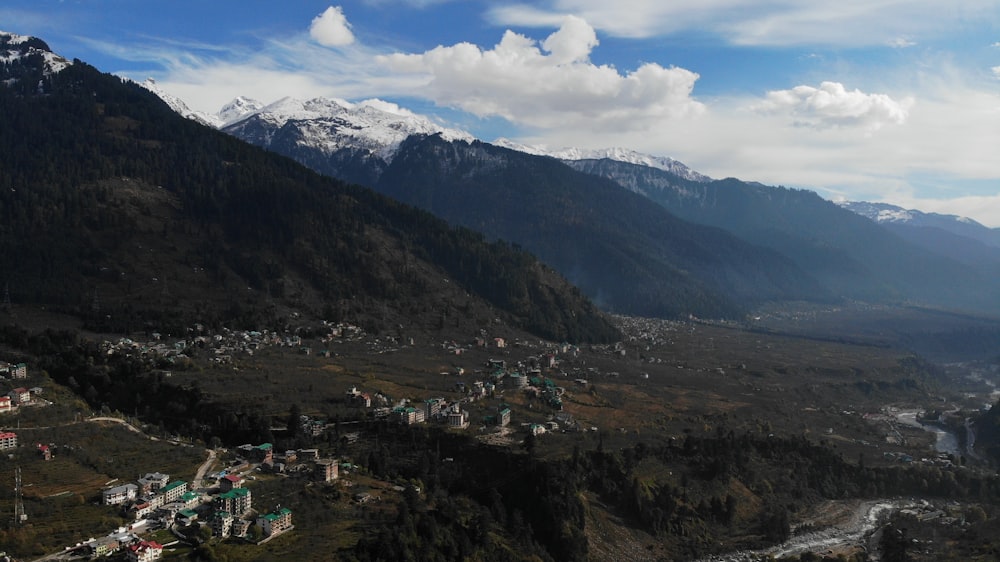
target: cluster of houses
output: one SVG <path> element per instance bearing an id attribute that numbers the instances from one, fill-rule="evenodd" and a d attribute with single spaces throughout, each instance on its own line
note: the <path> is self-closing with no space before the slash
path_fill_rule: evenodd
<path id="1" fill-rule="evenodd" d="M 5 413 L 10 412 L 18 407 L 31 404 L 34 397 L 43 393 L 43 389 L 39 387 L 31 388 L 17 387 L 0 396 L 0 413 Z M 12 364 L 0 360 L 0 379 L 19 380 L 27 378 L 27 365 L 23 363 Z"/>
<path id="2" fill-rule="evenodd" d="M 251 331 L 231 330 L 224 327 L 221 333 L 213 334 L 206 333 L 204 325 L 197 324 L 189 329 L 189 337 L 169 342 L 164 340 L 162 334 L 154 332 L 149 336 L 153 339 L 147 342 L 137 342 L 127 338 L 103 342 L 103 351 L 109 355 L 122 355 L 147 359 L 164 359 L 170 362 L 189 357 L 192 349 L 202 350 L 211 354 L 210 359 L 213 363 L 224 364 L 231 363 L 234 355 L 252 355 L 258 350 L 268 347 L 283 347 L 296 349 L 304 353 L 312 353 L 311 348 L 304 347 L 302 337 L 294 333 L 281 333 L 269 330 Z M 329 343 L 335 341 L 349 341 L 364 335 L 360 327 L 345 323 L 331 323 L 323 321 L 324 334 L 320 338 L 323 343 Z"/>
<path id="3" fill-rule="evenodd" d="M 190 490 L 187 482 L 180 480 L 171 481 L 169 475 L 157 472 L 144 475 L 134 483 L 128 483 L 103 490 L 101 494 L 103 503 L 110 506 L 120 506 L 134 522 L 130 529 L 140 528 L 155 519 L 165 526 L 176 524 L 187 526 L 201 520 L 212 529 L 214 536 L 221 538 L 232 537 L 248 537 L 251 528 L 256 524 L 259 539 L 267 540 L 293 528 L 291 509 L 279 508 L 269 513 L 257 514 L 253 507 L 252 491 L 244 486 L 246 480 L 237 474 L 222 474 L 218 479 L 218 493 L 207 495 Z M 156 560 L 162 553 L 162 546 L 152 541 L 142 541 L 135 535 L 122 529 L 105 537 L 87 542 L 86 546 L 94 557 L 125 550 L 129 560 L 143 561 Z M 317 479 L 329 481 L 338 478 L 338 465 L 337 461 L 317 461 L 314 469 Z M 272 447 L 268 444 L 248 447 L 254 460 L 270 459 Z"/>
<path id="4" fill-rule="evenodd" d="M 22 363 L 12 364 L 4 361 L 0 361 L 0 378 L 13 380 L 20 379 L 27 379 L 27 367 L 26 363 L 20 362 Z"/>
<path id="5" fill-rule="evenodd" d="M 164 546 L 156 541 L 149 541 L 139 538 L 134 529 L 125 528 L 123 527 L 103 537 L 96 539 L 91 539 L 72 548 L 88 551 L 95 558 L 109 556 L 117 552 L 124 551 L 126 560 L 130 562 L 151 562 L 159 559 L 163 556 Z"/>

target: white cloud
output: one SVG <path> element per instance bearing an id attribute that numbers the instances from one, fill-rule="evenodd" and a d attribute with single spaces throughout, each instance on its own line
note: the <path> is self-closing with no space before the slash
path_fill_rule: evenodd
<path id="1" fill-rule="evenodd" d="M 562 20 L 560 28 L 539 44 L 525 36 L 507 30 L 498 44 L 488 51 L 469 43 L 438 47 L 420 54 L 395 54 L 377 58 L 383 65 L 393 71 L 422 77 L 423 85 L 415 93 L 432 100 L 439 105 L 456 107 L 481 117 L 499 116 L 519 124 L 537 127 L 561 127 L 585 124 L 594 131 L 647 129 L 666 120 L 703 113 L 705 107 L 690 96 L 699 74 L 680 68 L 666 68 L 654 63 L 647 63 L 624 75 L 611 66 L 590 64 L 589 55 L 598 42 L 593 28 L 580 18 L 569 16 Z"/>
<path id="2" fill-rule="evenodd" d="M 347 20 L 341 7 L 330 6 L 321 14 L 313 19 L 309 30 L 310 36 L 320 44 L 329 47 L 339 47 L 352 44 L 355 39 L 351 29 L 351 25 Z"/>
<path id="3" fill-rule="evenodd" d="M 993 73 L 996 78 L 1000 79 L 1000 66 L 996 66 L 991 68 L 991 69 Z"/>
<path id="4" fill-rule="evenodd" d="M 902 37 L 898 37 L 887 41 L 888 46 L 895 48 L 907 48 L 912 47 L 917 45 L 917 43 L 909 39 Z"/>
<path id="5" fill-rule="evenodd" d="M 762 112 L 789 115 L 797 125 L 820 128 L 859 126 L 870 133 L 888 124 L 900 125 L 904 123 L 914 102 L 913 98 L 908 97 L 898 102 L 886 94 L 866 94 L 857 89 L 849 91 L 840 83 L 827 81 L 821 83 L 819 87 L 802 85 L 786 90 L 769 91 L 762 102 L 753 105 L 752 109 Z"/>
<path id="6" fill-rule="evenodd" d="M 582 17 L 604 33 L 621 37 L 653 37 L 685 30 L 716 33 L 735 45 L 790 45 L 795 44 L 847 46 L 886 45 L 903 37 L 912 42 L 914 38 L 937 36 L 977 20 L 996 21 L 997 0 L 964 0 L 959 7 L 936 0 L 843 0 L 836 2 L 817 2 L 812 0 L 620 0 L 612 3 L 605 0 L 546 0 L 541 7 L 525 3 L 502 5 L 491 10 L 490 17 L 500 25 L 551 26 L 556 15 L 571 13 Z"/>

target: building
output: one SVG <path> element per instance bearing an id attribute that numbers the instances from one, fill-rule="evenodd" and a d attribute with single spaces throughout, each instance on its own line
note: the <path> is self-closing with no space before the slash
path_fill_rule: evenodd
<path id="1" fill-rule="evenodd" d="M 102 491 L 102 499 L 103 505 L 120 505 L 129 501 L 136 499 L 138 495 L 138 486 L 131 483 L 119 486 Z"/>
<path id="2" fill-rule="evenodd" d="M 448 423 L 449 427 L 460 429 L 466 429 L 469 425 L 469 421 L 468 412 L 456 410 L 448 414 Z"/>
<path id="3" fill-rule="evenodd" d="M 261 527 L 262 533 L 265 538 L 282 533 L 292 528 L 292 512 L 287 508 L 282 508 L 274 512 L 258 517 L 257 524 Z"/>
<path id="4" fill-rule="evenodd" d="M 148 473 L 137 481 L 140 490 L 140 494 L 145 495 L 158 491 L 167 485 L 169 481 L 169 475 L 156 472 L 157 473 Z"/>
<path id="5" fill-rule="evenodd" d="M 30 391 L 26 388 L 20 387 L 12 390 L 8 393 L 13 405 L 20 405 L 30 403 L 31 399 Z"/>
<path id="6" fill-rule="evenodd" d="M 252 495 L 249 489 L 245 488 L 237 488 L 228 492 L 220 494 L 213 499 L 213 507 L 218 511 L 225 511 L 237 516 L 241 516 L 252 509 Z"/>
<path id="7" fill-rule="evenodd" d="M 112 535 L 109 535 L 98 539 L 89 541 L 86 545 L 90 551 L 93 558 L 103 557 L 108 556 L 115 552 L 120 548 L 121 544 L 118 538 Z"/>
<path id="8" fill-rule="evenodd" d="M 443 398 L 431 398 L 424 401 L 424 406 L 425 420 L 429 420 L 432 419 L 440 413 L 441 409 L 445 402 Z"/>
<path id="9" fill-rule="evenodd" d="M 152 513 L 156 508 L 148 501 L 144 501 L 133 505 L 130 511 L 134 521 L 139 521 L 146 518 L 146 516 Z"/>
<path id="10" fill-rule="evenodd" d="M 511 416 L 511 412 L 510 408 L 502 405 L 499 411 L 497 419 L 497 424 L 502 427 L 506 427 L 510 422 Z"/>
<path id="11" fill-rule="evenodd" d="M 176 516 L 176 521 L 180 524 L 185 526 L 189 526 L 198 519 L 198 514 L 194 510 L 190 509 L 183 509 L 178 512 Z"/>
<path id="12" fill-rule="evenodd" d="M 47 445 L 42 444 L 38 444 L 37 449 L 39 454 L 43 460 L 48 461 L 52 459 L 52 453 L 51 448 Z"/>
<path id="13" fill-rule="evenodd" d="M 10 412 L 12 409 L 12 403 L 11 399 L 9 395 L 0 396 L 0 413 Z"/>
<path id="14" fill-rule="evenodd" d="M 224 511 L 216 511 L 211 518 L 211 524 L 212 532 L 214 537 L 225 538 L 231 536 L 234 519 L 231 513 Z"/>
<path id="15" fill-rule="evenodd" d="M 25 363 L 18 363 L 11 368 L 10 373 L 10 377 L 13 379 L 23 379 L 27 378 L 27 367 Z"/>
<path id="16" fill-rule="evenodd" d="M 158 496 L 162 497 L 162 504 L 170 503 L 179 500 L 184 494 L 188 492 L 188 482 L 178 480 L 170 483 L 160 489 Z"/>
<path id="17" fill-rule="evenodd" d="M 264 443 L 254 448 L 251 453 L 251 458 L 258 462 L 264 463 L 273 462 L 273 446 L 269 443 Z"/>
<path id="18" fill-rule="evenodd" d="M 423 409 L 419 409 L 412 407 L 398 407 L 392 410 L 393 419 L 399 423 L 406 425 L 413 425 L 419 423 L 423 423 L 425 420 L 425 412 Z"/>
<path id="19" fill-rule="evenodd" d="M 335 460 L 326 459 L 316 461 L 315 465 L 314 474 L 316 480 L 323 482 L 330 482 L 337 479 L 339 476 L 339 463 Z"/>
<path id="20" fill-rule="evenodd" d="M 163 553 L 163 546 L 155 541 L 140 541 L 129 546 L 126 551 L 127 559 L 131 562 L 149 562 L 160 559 Z"/>
<path id="21" fill-rule="evenodd" d="M 12 449 L 17 447 L 17 437 L 16 433 L 12 432 L 0 432 L 0 450 Z"/>
<path id="22" fill-rule="evenodd" d="M 239 475 L 231 474 L 227 474 L 219 480 L 220 490 L 222 492 L 228 492 L 234 489 L 243 487 L 243 479 Z"/>

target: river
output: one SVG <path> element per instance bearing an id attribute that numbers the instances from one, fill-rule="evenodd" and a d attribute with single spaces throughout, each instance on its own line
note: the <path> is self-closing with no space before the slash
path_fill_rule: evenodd
<path id="1" fill-rule="evenodd" d="M 854 547 L 863 547 L 871 534 L 875 532 L 893 512 L 920 504 L 909 500 L 885 500 L 859 502 L 851 517 L 843 523 L 793 537 L 780 545 L 760 550 L 739 551 L 702 558 L 698 562 L 754 562 L 789 556 L 828 551 L 836 551 Z"/>
<path id="2" fill-rule="evenodd" d="M 960 458 L 964 453 L 960 447 L 958 437 L 952 432 L 935 425 L 923 423 L 916 419 L 918 411 L 904 411 L 896 414 L 897 419 L 903 424 L 919 428 L 934 434 L 936 439 L 934 446 L 935 451 L 942 453 L 948 453 Z"/>

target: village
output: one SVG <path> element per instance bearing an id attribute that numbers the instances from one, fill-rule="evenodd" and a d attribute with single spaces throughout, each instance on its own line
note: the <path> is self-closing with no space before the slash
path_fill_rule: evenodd
<path id="1" fill-rule="evenodd" d="M 336 440 L 345 446 L 370 437 L 346 424 L 360 422 L 406 426 L 435 425 L 450 432 L 469 433 L 485 444 L 527 449 L 527 441 L 543 435 L 600 432 L 595 421 L 575 418 L 581 399 L 594 404 L 605 384 L 647 384 L 649 374 L 627 368 L 623 377 L 613 367 L 628 359 L 642 367 L 661 360 L 653 350 L 670 344 L 676 333 L 692 329 L 681 323 L 652 323 L 626 344 L 581 347 L 568 344 L 507 339 L 482 332 L 464 342 L 448 340 L 422 344 L 449 368 L 425 374 L 435 385 L 424 393 L 412 386 L 404 393 L 384 390 L 377 378 L 364 377 L 334 393 L 354 417 L 334 421 L 312 413 L 299 416 L 298 429 L 321 444 L 336 429 Z M 64 547 L 63 557 L 101 557 L 116 553 L 125 560 L 154 561 L 170 550 L 223 541 L 253 548 L 293 530 L 294 501 L 284 505 L 272 502 L 254 507 L 253 482 L 261 478 L 303 478 L 310 485 L 350 486 L 340 476 L 365 467 L 351 464 L 350 455 L 334 454 L 327 459 L 315 448 L 276 451 L 271 443 L 214 449 L 228 452 L 225 469 L 206 476 L 202 470 L 190 483 L 159 472 L 149 472 L 129 482 L 109 481 L 99 492 L 99 501 L 128 523 L 103 536 Z M 322 365 L 337 363 L 339 345 L 363 346 L 372 356 L 398 352 L 416 346 L 412 339 L 400 336 L 371 336 L 355 325 L 325 322 L 305 333 L 292 332 L 223 330 L 216 335 L 196 325 L 183 340 L 172 340 L 155 333 L 147 343 L 125 338 L 101 343 L 102 353 L 138 358 L 169 377 L 172 369 L 185 372 L 187 361 L 210 365 L 217 373 L 249 368 L 247 358 L 268 355 Z M 0 378 L 9 390 L 0 397 L 0 414 L 47 405 L 45 386 L 30 386 L 27 363 L 0 363 Z M 914 463 L 913 456 L 895 450 L 903 444 L 896 414 L 888 409 L 876 412 L 859 408 L 842 411 L 842 415 L 886 424 L 884 444 L 871 443 L 889 462 Z M 32 447 L 44 461 L 54 453 L 51 444 L 20 444 L 14 427 L 0 432 L 0 450 Z M 719 369 L 689 367 L 678 362 L 675 368 L 699 377 L 726 377 Z M 368 504 L 378 497 L 362 488 L 348 495 L 356 505 Z M 952 462 L 940 454 L 915 461 L 947 467 Z M 280 421 L 271 427 L 277 437 L 287 430 Z M 725 370 L 740 373 L 746 366 L 724 364 Z M 824 434 L 837 438 L 832 427 Z M 334 446 L 328 454 L 345 448 Z"/>

